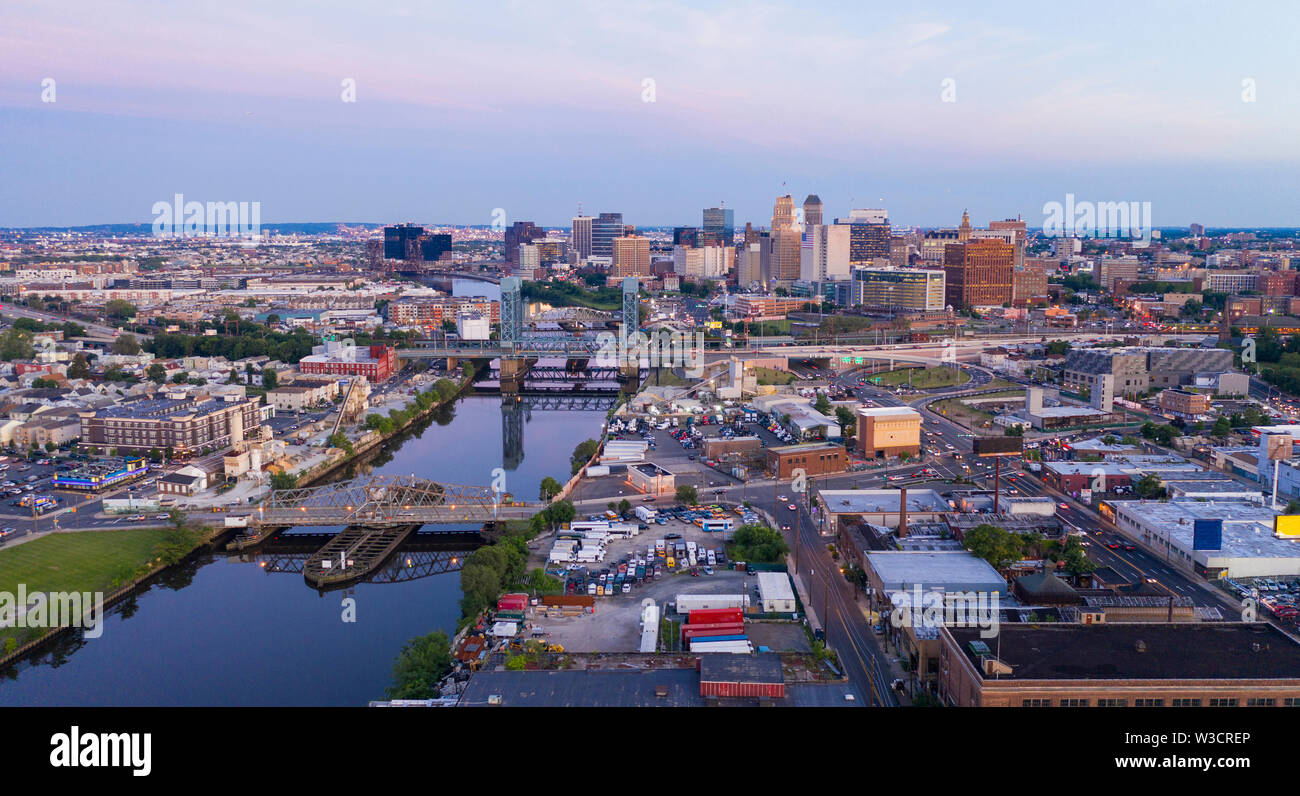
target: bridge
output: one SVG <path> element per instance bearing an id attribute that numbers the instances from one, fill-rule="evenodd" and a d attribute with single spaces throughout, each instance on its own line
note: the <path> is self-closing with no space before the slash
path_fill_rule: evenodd
<path id="1" fill-rule="evenodd" d="M 342 525 L 365 528 L 389 528 L 409 525 L 483 523 L 515 518 L 527 518 L 543 507 L 530 503 L 502 504 L 500 494 L 488 487 L 445 484 L 412 475 L 369 475 L 316 487 L 276 490 L 249 518 L 250 526 L 260 529 L 302 526 L 329 526 Z"/>

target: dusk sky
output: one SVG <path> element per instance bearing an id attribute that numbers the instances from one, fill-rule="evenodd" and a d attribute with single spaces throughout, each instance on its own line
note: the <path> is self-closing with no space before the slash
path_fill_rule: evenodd
<path id="1" fill-rule="evenodd" d="M 931 4 L 626 2 L 618 3 L 226 2 L 199 7 L 167 2 L 10 2 L 0 12 L 0 226 L 150 222 L 152 205 L 182 192 L 189 201 L 260 201 L 262 222 L 339 221 L 488 224 L 498 206 L 513 220 L 564 226 L 575 212 L 622 211 L 628 224 L 699 224 L 701 208 L 724 202 L 742 223 L 769 224 L 775 196 L 820 194 L 828 217 L 847 216 L 850 207 L 886 207 L 894 225 L 954 226 L 967 206 L 976 225 L 1019 214 L 1038 227 L 1048 200 L 1150 201 L 1154 225 L 1300 226 L 1300 86 L 1295 62 L 1300 38 L 1292 3 L 935 3 Z M 345 78 L 356 80 L 356 102 L 341 101 Z M 55 102 L 41 101 L 45 78 L 55 80 Z M 955 80 L 955 102 L 942 101 L 946 79 Z M 1254 102 L 1243 101 L 1243 80 L 1254 80 Z M 654 80 L 654 102 L 643 102 L 645 79 Z"/>

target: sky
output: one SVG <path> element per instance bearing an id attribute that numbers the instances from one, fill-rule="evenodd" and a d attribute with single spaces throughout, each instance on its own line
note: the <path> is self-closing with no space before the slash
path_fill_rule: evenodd
<path id="1" fill-rule="evenodd" d="M 736 211 L 737 224 L 769 225 L 775 196 L 818 194 L 832 219 L 856 207 L 885 207 L 894 225 L 955 226 L 966 208 L 977 226 L 1016 215 L 1039 227 L 1047 201 L 1150 201 L 1154 226 L 1300 226 L 1300 82 L 1297 78 L 1300 8 L 1291 2 L 894 3 L 858 2 L 461 2 L 294 0 L 209 4 L 108 0 L 5 0 L 0 18 L 0 227 L 152 222 L 154 204 L 182 193 L 186 200 L 260 202 L 262 223 L 322 221 L 490 224 L 498 207 L 507 219 L 564 227 L 576 212 L 622 211 L 626 222 L 646 226 L 701 223 L 700 209 L 722 203 Z"/>

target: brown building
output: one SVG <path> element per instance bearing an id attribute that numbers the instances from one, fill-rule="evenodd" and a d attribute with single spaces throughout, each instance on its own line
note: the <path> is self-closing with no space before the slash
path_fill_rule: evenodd
<path id="1" fill-rule="evenodd" d="M 949 244 L 945 247 L 946 303 L 955 308 L 978 306 L 998 306 L 1011 302 L 1015 246 L 998 239 L 980 238 L 957 244 Z"/>
<path id="2" fill-rule="evenodd" d="M 996 643 L 980 638 L 980 628 L 943 627 L 940 631 L 939 696 L 949 706 L 998 707 L 1300 707 L 1300 645 L 1268 623 L 1179 622 L 1163 623 L 1001 625 Z"/>
<path id="3" fill-rule="evenodd" d="M 878 407 L 870 408 L 860 407 L 857 412 L 856 434 L 860 453 L 868 459 L 900 455 L 903 451 L 913 456 L 920 456 L 921 415 L 909 407 Z"/>
<path id="4" fill-rule="evenodd" d="M 1182 390 L 1168 389 L 1161 392 L 1159 400 L 1162 411 L 1184 417 L 1205 414 L 1210 411 L 1210 399 L 1208 395 Z"/>
<path id="5" fill-rule="evenodd" d="M 613 263 L 610 273 L 612 277 L 620 278 L 630 276 L 648 276 L 652 274 L 650 261 L 649 240 L 643 236 L 635 235 L 627 235 L 612 240 Z"/>
<path id="6" fill-rule="evenodd" d="M 1295 296 L 1295 282 L 1296 272 L 1292 271 L 1270 272 L 1262 273 L 1259 280 L 1259 290 L 1262 294 L 1270 296 Z"/>
<path id="7" fill-rule="evenodd" d="M 1049 302 L 1048 281 L 1047 273 L 1037 270 L 1030 270 L 1022 269 L 1013 272 L 1012 295 L 1012 304 L 1018 306 L 1045 303 Z"/>
<path id="8" fill-rule="evenodd" d="M 183 458 L 209 451 L 218 451 L 249 438 L 261 424 L 260 398 L 235 401 L 184 399 L 148 399 L 129 402 L 100 410 L 80 413 L 82 445 L 125 451 L 171 450 L 174 457 Z"/>
<path id="9" fill-rule="evenodd" d="M 768 471 L 780 479 L 791 479 L 796 469 L 803 469 L 808 476 L 845 472 L 848 465 L 848 454 L 846 449 L 839 445 L 811 443 L 805 444 L 782 446 L 766 449 L 766 466 Z"/>

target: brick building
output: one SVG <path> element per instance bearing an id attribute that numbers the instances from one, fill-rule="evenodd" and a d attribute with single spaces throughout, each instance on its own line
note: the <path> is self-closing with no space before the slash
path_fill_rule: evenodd
<path id="1" fill-rule="evenodd" d="M 843 446 L 817 443 L 770 447 L 766 452 L 766 466 L 769 473 L 773 473 L 780 479 L 792 479 L 795 469 L 803 469 L 807 476 L 844 472 L 848 465 L 848 452 Z"/>
<path id="2" fill-rule="evenodd" d="M 313 347 L 313 354 L 303 358 L 297 364 L 298 370 L 303 373 L 337 376 L 363 376 L 372 384 L 380 383 L 391 377 L 398 369 L 397 354 L 394 348 L 382 345 L 360 346 L 344 345 L 338 341 L 328 341 L 323 345 Z"/>
<path id="3" fill-rule="evenodd" d="M 990 238 L 982 238 L 945 246 L 946 303 L 955 308 L 978 306 L 1000 306 L 1012 301 L 1013 270 L 1015 258 L 1015 245 L 1001 240 Z"/>
<path id="4" fill-rule="evenodd" d="M 856 430 L 859 452 L 868 459 L 899 455 L 904 452 L 914 456 L 920 456 L 921 415 L 909 407 L 878 407 L 870 408 L 860 407 L 857 412 L 857 425 Z"/>

